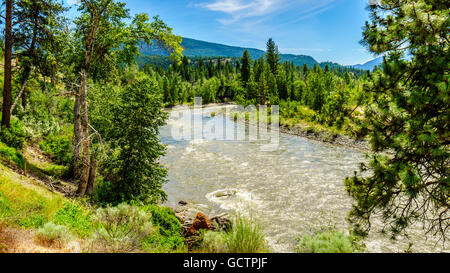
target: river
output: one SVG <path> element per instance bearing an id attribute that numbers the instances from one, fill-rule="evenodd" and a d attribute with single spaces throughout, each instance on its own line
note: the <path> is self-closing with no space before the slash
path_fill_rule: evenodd
<path id="1" fill-rule="evenodd" d="M 280 133 L 278 149 L 271 151 L 261 151 L 261 143 L 257 141 L 234 141 L 201 139 L 181 140 L 173 136 L 173 128 L 190 122 L 189 118 L 180 118 L 176 115 L 169 120 L 167 125 L 161 128 L 160 138 L 167 146 L 167 154 L 162 158 L 162 162 L 168 169 L 168 183 L 163 187 L 169 198 L 166 205 L 174 206 L 181 200 L 194 204 L 208 215 L 212 215 L 227 212 L 231 214 L 239 213 L 251 216 L 263 226 L 270 249 L 275 252 L 295 252 L 296 238 L 322 228 L 332 226 L 340 229 L 348 230 L 346 218 L 352 202 L 345 190 L 343 180 L 358 170 L 358 164 L 366 160 L 364 152 L 356 149 L 338 146 Z M 407 249 L 409 242 L 413 242 L 413 251 L 420 252 L 449 251 L 441 244 L 425 236 L 420 226 L 410 229 L 410 237 L 392 241 L 380 234 L 376 224 L 374 230 L 365 241 L 367 252 L 401 252 Z M 214 115 L 218 109 L 207 106 L 200 115 L 201 122 L 194 125 L 199 127 L 213 121 L 226 129 L 235 126 L 233 121 L 222 115 Z M 176 107 L 173 111 L 187 111 Z M 201 132 L 201 128 L 194 128 L 194 132 Z M 232 197 L 224 193 L 233 192 Z"/>

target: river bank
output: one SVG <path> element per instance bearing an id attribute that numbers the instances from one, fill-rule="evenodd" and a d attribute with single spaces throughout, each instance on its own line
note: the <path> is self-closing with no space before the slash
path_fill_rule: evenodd
<path id="1" fill-rule="evenodd" d="M 280 132 L 291 135 L 303 137 L 314 140 L 332 144 L 337 145 L 359 149 L 369 151 L 370 149 L 368 141 L 364 140 L 356 139 L 344 134 L 339 134 L 332 132 L 328 131 L 325 129 L 317 131 L 312 129 L 305 123 L 299 123 L 294 125 L 288 125 L 280 124 Z"/>
<path id="2" fill-rule="evenodd" d="M 287 123 L 283 116 L 280 116 L 280 126 L 279 128 L 280 132 L 289 135 L 302 137 L 313 140 L 331 144 L 350 148 L 354 148 L 365 151 L 370 151 L 370 146 L 368 140 L 358 139 L 340 132 L 326 128 L 317 124 L 309 124 L 306 122 L 299 121 L 293 124 L 291 123 L 287 124 Z M 209 109 L 210 115 L 214 116 L 218 114 L 226 115 L 227 113 L 229 118 L 234 118 L 227 112 L 220 108 L 232 107 L 238 105 L 234 103 L 212 103 L 210 104 L 202 105 L 202 109 Z M 164 109 L 168 112 L 181 107 L 192 107 L 192 104 L 184 104 Z M 257 124 L 246 119 L 245 123 L 248 124 L 257 125 Z M 218 109 L 218 111 L 213 111 L 210 109 Z M 241 121 L 244 119 L 238 119 Z"/>

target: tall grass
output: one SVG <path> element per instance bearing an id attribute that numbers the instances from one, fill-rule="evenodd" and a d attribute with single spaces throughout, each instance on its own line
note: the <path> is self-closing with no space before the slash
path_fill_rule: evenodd
<path id="1" fill-rule="evenodd" d="M 234 219 L 232 228 L 227 237 L 226 244 L 229 253 L 257 253 L 266 251 L 266 243 L 263 231 L 261 227 L 252 217 L 246 217 L 239 215 Z"/>

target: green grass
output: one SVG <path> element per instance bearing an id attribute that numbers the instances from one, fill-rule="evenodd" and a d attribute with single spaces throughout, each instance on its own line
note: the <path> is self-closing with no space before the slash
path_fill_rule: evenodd
<path id="1" fill-rule="evenodd" d="M 265 237 L 261 226 L 251 217 L 245 217 L 241 215 L 237 215 L 232 221 L 232 228 L 228 232 L 224 231 L 203 231 L 199 233 L 200 240 L 199 245 L 195 247 L 195 251 L 202 253 L 257 253 L 268 252 Z"/>
<path id="2" fill-rule="evenodd" d="M 3 222 L 25 228 L 38 228 L 51 221 L 57 224 L 66 226 L 77 235 L 82 238 L 88 237 L 92 232 L 94 228 L 90 216 L 89 210 L 75 203 L 71 202 L 59 194 L 53 193 L 39 186 L 33 184 L 33 180 L 17 174 L 0 163 L 0 221 Z"/>
<path id="3" fill-rule="evenodd" d="M 8 200 L 1 202 L 5 205 L 0 206 L 1 212 L 0 210 L 1 221 L 27 228 L 43 226 L 42 225 L 46 222 L 61 208 L 66 201 L 65 198 L 57 194 L 54 194 L 38 186 L 33 185 L 31 181 L 24 181 L 28 179 L 15 173 L 0 163 L 0 192 L 3 200 Z"/>
<path id="4" fill-rule="evenodd" d="M 232 228 L 227 237 L 226 243 L 229 253 L 258 253 L 267 251 L 266 244 L 264 236 L 263 231 L 260 225 L 251 218 L 241 216 L 237 216 L 233 221 Z"/>
<path id="5" fill-rule="evenodd" d="M 68 202 L 61 208 L 60 208 L 52 218 L 52 222 L 58 225 L 62 225 L 67 227 L 75 234 L 81 238 L 87 238 L 92 235 L 96 227 L 93 222 L 91 218 L 91 212 L 85 208 L 80 205 L 75 203 Z"/>

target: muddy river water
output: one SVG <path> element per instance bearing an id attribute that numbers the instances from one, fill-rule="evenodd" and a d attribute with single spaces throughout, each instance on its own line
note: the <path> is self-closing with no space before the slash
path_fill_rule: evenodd
<path id="1" fill-rule="evenodd" d="M 172 116 L 167 125 L 161 129 L 160 136 L 163 143 L 167 144 L 167 154 L 161 161 L 169 170 L 168 183 L 163 187 L 169 197 L 166 205 L 174 206 L 181 200 L 194 204 L 208 215 L 219 214 L 223 212 L 250 215 L 263 226 L 269 246 L 274 252 L 295 252 L 296 238 L 318 229 L 329 226 L 334 226 L 340 229 L 348 229 L 346 218 L 352 202 L 345 190 L 343 180 L 354 173 L 358 168 L 358 164 L 366 160 L 364 152 L 359 150 L 315 141 L 300 137 L 280 134 L 278 149 L 271 151 L 262 151 L 260 142 L 245 140 L 217 140 L 198 137 L 184 140 L 173 136 L 174 128 L 192 122 L 192 118 L 179 117 L 179 113 L 188 110 L 180 108 L 174 108 L 178 113 Z M 421 252 L 449 251 L 446 247 L 432 238 L 427 238 L 419 226 L 410 230 L 411 237 L 393 242 L 378 232 L 376 224 L 374 230 L 365 241 L 368 252 L 403 252 L 410 242 L 414 243 L 413 250 Z M 205 107 L 201 114 L 197 113 L 198 122 L 194 126 L 200 127 L 212 122 L 224 127 L 219 130 L 234 128 L 235 124 L 232 120 L 222 115 L 215 115 L 217 109 L 213 107 Z M 194 133 L 201 134 L 201 128 L 193 128 Z"/>

